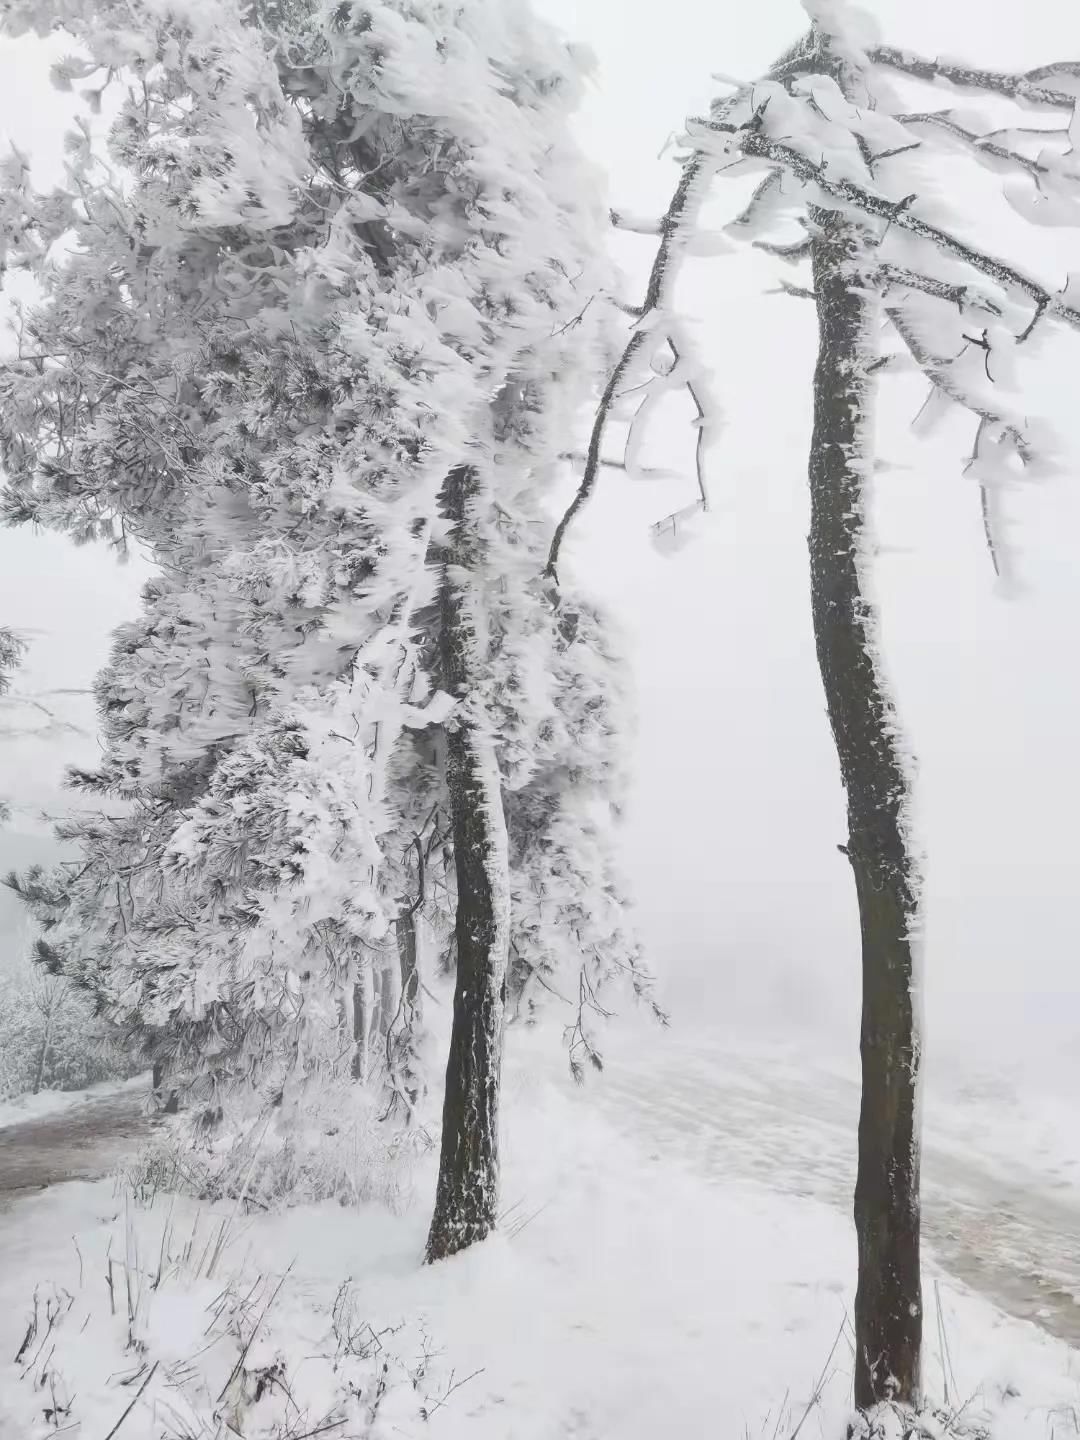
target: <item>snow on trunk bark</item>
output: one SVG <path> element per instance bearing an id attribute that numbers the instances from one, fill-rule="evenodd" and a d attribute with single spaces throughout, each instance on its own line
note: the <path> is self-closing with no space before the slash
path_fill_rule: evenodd
<path id="1" fill-rule="evenodd" d="M 814 425 L 810 459 L 812 611 L 820 670 L 847 798 L 849 837 L 846 849 L 856 882 L 862 943 L 862 1090 L 854 1213 L 858 1240 L 855 1401 L 861 1409 L 888 1399 L 918 1403 L 922 1322 L 917 1081 L 919 1054 L 912 931 L 917 909 L 917 866 L 908 844 L 904 815 L 908 785 L 893 712 L 877 657 L 874 615 L 863 582 L 868 502 L 867 481 L 872 472 L 873 378 L 870 370 L 878 306 L 859 280 L 863 233 L 837 212 L 813 212 L 812 267 L 821 341 L 814 381 Z"/>
<path id="2" fill-rule="evenodd" d="M 506 831 L 495 742 L 475 705 L 479 640 L 468 579 L 478 560 L 469 523 L 469 506 L 480 485 L 476 469 L 460 465 L 447 477 L 444 512 L 452 526 L 441 597 L 440 648 L 444 687 L 460 704 L 447 733 L 447 782 L 452 818 L 457 896 L 455 932 L 457 960 L 453 1018 L 445 1085 L 440 1162 L 435 1204 L 425 1255 L 431 1263 L 485 1238 L 495 1226 L 498 1200 L 498 1115 L 508 943 L 509 871 Z"/>

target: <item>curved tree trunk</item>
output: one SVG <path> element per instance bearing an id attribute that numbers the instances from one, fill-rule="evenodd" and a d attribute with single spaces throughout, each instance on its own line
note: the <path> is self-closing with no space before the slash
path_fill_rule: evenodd
<path id="1" fill-rule="evenodd" d="M 855 1402 L 861 1409 L 890 1398 L 906 1403 L 918 1403 L 922 1327 L 917 1080 L 919 1050 L 911 931 L 917 908 L 917 874 L 903 824 L 908 782 L 896 740 L 895 721 L 876 658 L 873 615 L 860 581 L 869 478 L 873 454 L 873 355 L 878 305 L 860 286 L 861 232 L 834 211 L 813 214 L 812 265 L 821 339 L 814 384 L 814 427 L 810 460 L 812 609 L 818 659 L 847 799 L 849 838 L 846 849 L 855 877 L 862 941 L 862 1092 L 854 1215 L 858 1239 L 858 1284 L 855 1312 Z"/>
<path id="2" fill-rule="evenodd" d="M 468 507 L 479 483 L 475 470 L 462 466 L 450 473 L 445 488 L 445 513 L 455 528 L 448 547 L 441 599 L 440 647 L 443 688 L 460 703 L 447 733 L 447 777 L 452 823 L 457 892 L 456 935 L 457 967 L 451 1040 L 446 1074 L 440 1162 L 435 1205 L 426 1250 L 428 1262 L 444 1258 L 484 1238 L 496 1225 L 498 1193 L 498 1114 L 508 940 L 507 918 L 509 886 L 505 824 L 494 740 L 473 708 L 478 650 L 481 644 L 470 608 L 469 575 L 477 563 L 476 545 L 469 532 Z"/>

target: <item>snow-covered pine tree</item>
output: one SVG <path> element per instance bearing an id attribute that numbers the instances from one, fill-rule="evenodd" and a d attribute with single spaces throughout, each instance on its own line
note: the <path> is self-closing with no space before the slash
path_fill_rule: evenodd
<path id="1" fill-rule="evenodd" d="M 848 802 L 849 838 L 843 849 L 854 871 L 862 932 L 862 1103 L 855 1212 L 859 1257 L 856 1315 L 855 1403 L 919 1400 L 922 1308 L 919 1256 L 918 1009 L 919 867 L 908 819 L 910 772 L 881 659 L 867 576 L 869 488 L 874 469 L 873 400 L 880 376 L 913 367 L 930 385 L 919 423 L 923 428 L 952 403 L 968 409 L 976 423 L 969 475 L 978 482 L 988 545 L 996 572 L 1007 576 L 1008 558 L 1000 521 L 1001 498 L 1023 470 L 1033 474 L 1050 459 L 1043 429 L 1005 388 L 1018 352 L 1054 322 L 1080 328 L 1080 303 L 999 253 L 967 238 L 985 231 L 938 185 L 934 165 L 944 152 L 962 154 L 1004 176 L 1003 199 L 1032 223 L 1080 224 L 1080 61 L 1012 74 L 923 57 L 882 44 L 872 23 L 841 0 L 804 0 L 812 28 L 761 78 L 715 103 L 709 117 L 691 120 L 679 183 L 657 231 L 662 238 L 646 299 L 598 412 L 586 475 L 574 509 L 591 494 L 616 391 L 639 379 L 656 388 L 670 384 L 670 351 L 679 361 L 671 295 L 678 253 L 692 244 L 697 210 L 714 175 L 766 171 L 749 204 L 726 228 L 788 263 L 809 265 L 809 279 L 785 288 L 816 303 L 820 331 L 810 460 L 812 609 L 821 673 Z M 1026 110 L 1011 123 L 970 109 L 972 95 Z M 949 89 L 966 94 L 965 111 L 940 102 Z"/>
<path id="2" fill-rule="evenodd" d="M 90 815 L 66 827 L 86 858 L 58 888 L 62 910 L 42 915 L 67 970 L 99 992 L 113 1016 L 149 1034 L 216 1112 L 221 1083 L 258 1073 L 260 1094 L 280 1097 L 286 1079 L 341 1052 L 338 1007 L 386 928 L 382 853 L 384 756 L 424 693 L 408 621 L 415 591 L 423 589 L 426 534 L 438 477 L 416 461 L 430 434 L 457 436 L 462 389 L 449 366 L 424 367 L 425 322 L 397 323 L 421 298 L 400 295 L 393 263 L 380 265 L 358 231 L 375 200 L 326 171 L 313 112 L 283 89 L 276 41 L 235 7 L 142 7 L 64 5 L 54 14 L 90 54 L 60 68 L 98 87 L 111 76 L 127 90 L 110 130 L 107 159 L 91 145 L 89 127 L 71 140 L 69 182 L 62 194 L 37 198 L 17 157 L 7 170 L 5 259 L 32 265 L 47 298 L 28 318 L 3 390 L 9 516 L 142 543 L 162 572 L 147 588 L 142 619 L 120 633 L 99 693 L 108 746 L 101 771 L 76 783 L 130 802 L 120 815 Z M 298 41 L 328 50 L 310 16 Z M 49 247 L 68 234 L 68 256 L 50 267 Z"/>
<path id="3" fill-rule="evenodd" d="M 31 268 L 45 297 L 24 319 L 21 350 L 0 387 L 8 517 L 142 545 L 159 565 L 139 620 L 121 631 L 98 691 L 107 750 L 100 771 L 74 783 L 124 803 L 66 825 L 82 862 L 33 888 L 51 962 L 93 989 L 112 1018 L 147 1036 L 211 1117 L 246 1092 L 283 1121 L 318 1073 L 351 1067 L 353 994 L 363 997 L 360 1041 L 371 1056 L 376 987 L 398 930 L 406 974 L 379 994 L 396 1094 L 415 1092 L 406 1022 L 417 998 L 408 931 L 423 906 L 485 908 L 484 1014 L 460 976 L 456 1036 L 479 1023 L 488 1044 L 483 1074 L 450 1070 L 467 1103 L 449 1111 L 432 1256 L 477 1239 L 494 1221 L 502 988 L 511 936 L 536 975 L 555 958 L 535 941 L 535 905 L 518 921 L 503 830 L 503 791 L 554 790 L 512 847 L 515 877 L 531 869 L 557 935 L 564 915 L 590 916 L 584 960 L 590 993 L 637 963 L 633 947 L 590 891 L 613 895 L 601 823 L 556 788 L 579 775 L 601 809 L 609 801 L 615 724 L 574 677 L 572 655 L 596 669 L 587 641 L 572 645 L 540 574 L 550 532 L 542 502 L 593 372 L 602 287 L 595 191 L 566 130 L 579 82 L 574 56 L 519 3 L 347 3 L 324 7 L 23 1 L 6 23 L 63 24 L 81 48 L 57 78 L 121 92 L 103 156 L 86 127 L 69 142 L 69 180 L 59 193 L 37 196 L 18 156 L 6 166 L 0 213 L 4 262 Z M 565 859 L 540 874 L 545 818 Z M 588 734 L 588 756 L 569 753 Z"/>

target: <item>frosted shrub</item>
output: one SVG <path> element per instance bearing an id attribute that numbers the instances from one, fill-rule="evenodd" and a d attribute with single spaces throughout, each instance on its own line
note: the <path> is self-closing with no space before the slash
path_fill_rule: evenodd
<path id="1" fill-rule="evenodd" d="M 167 1189 L 211 1200 L 233 1198 L 254 1209 L 269 1209 L 281 1203 L 299 1204 L 335 1200 L 343 1204 L 380 1203 L 400 1214 L 412 1198 L 415 1161 L 432 1147 L 431 1136 L 423 1126 L 401 1127 L 385 1118 L 385 1098 L 377 1091 L 343 1076 L 311 1077 L 305 1082 L 303 1098 L 293 1105 L 259 1109 L 255 1102 L 231 1104 L 225 1124 L 201 1110 L 188 1110 L 153 1143 L 129 1178 L 142 1199 Z"/>
<path id="2" fill-rule="evenodd" d="M 65 979 L 47 974 L 16 952 L 6 963 L 0 988 L 0 1100 L 47 1090 L 76 1090 L 105 1080 L 126 1078 L 146 1067 L 140 1054 L 126 1051 L 93 1015 L 89 1001 Z"/>

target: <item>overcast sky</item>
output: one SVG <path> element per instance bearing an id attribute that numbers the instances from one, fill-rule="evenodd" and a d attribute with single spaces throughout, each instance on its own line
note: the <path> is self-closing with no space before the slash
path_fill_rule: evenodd
<path id="1" fill-rule="evenodd" d="M 811 306 L 765 293 L 776 274 L 764 257 L 724 257 L 688 265 L 679 297 L 711 365 L 728 424 L 712 461 L 713 513 L 696 542 L 675 556 L 659 558 L 649 544 L 647 523 L 691 498 L 689 417 L 673 410 L 653 437 L 654 454 L 687 480 L 643 489 L 608 477 L 567 558 L 622 617 L 636 669 L 641 720 L 626 856 L 646 940 L 681 1022 L 731 1019 L 746 1026 L 798 1019 L 847 1041 L 854 1034 L 859 958 L 850 875 L 835 846 L 843 839 L 843 803 L 812 652 L 808 605 L 805 472 L 815 325 Z M 928 853 L 927 984 L 931 1044 L 963 1053 L 980 1027 L 1003 1065 L 1024 1057 L 1035 1084 L 1080 1033 L 1080 969 L 1075 958 L 1074 917 L 1080 873 L 1080 692 L 1074 638 L 1080 606 L 1080 415 L 1075 415 L 1080 336 L 1071 336 L 1039 358 L 1032 408 L 1053 415 L 1067 442 L 1064 475 L 1009 499 L 1012 538 L 1027 589 L 1012 600 L 998 595 L 981 540 L 977 495 L 960 472 L 972 438 L 962 418 L 934 443 L 915 445 L 906 424 L 921 394 L 895 381 L 882 400 L 881 451 L 894 465 L 877 484 L 878 572 L 888 659 L 901 714 L 920 758 L 919 833 Z M 660 210 L 675 178 L 666 139 L 711 96 L 710 72 L 753 76 L 801 29 L 802 9 L 790 0 L 736 6 L 688 0 L 545 0 L 542 8 L 598 54 L 599 69 L 580 123 L 582 142 L 606 172 L 613 202 Z M 137 574 L 120 572 L 106 555 L 27 535 L 0 535 L 0 620 L 28 630 L 35 645 L 25 685 L 35 691 L 85 686 L 103 658 L 108 629 L 134 608 Z M 1071 0 L 891 0 L 871 6 L 892 41 L 1011 68 L 1080 54 L 1080 11 Z M 45 88 L 33 46 L 0 48 L 0 128 L 47 160 L 63 128 L 63 103 Z M 55 744 L 23 740 L 0 756 L 3 785 L 31 808 L 53 791 L 62 753 Z M 1080 234 L 1038 234 L 1032 255 L 1052 281 L 1080 268 Z M 618 252 L 633 290 L 650 242 L 623 241 Z M 1007 217 L 987 209 L 992 237 L 1016 243 Z M 27 844 L 27 807 L 5 849 Z M 65 713 L 85 724 L 88 711 L 68 698 Z"/>

